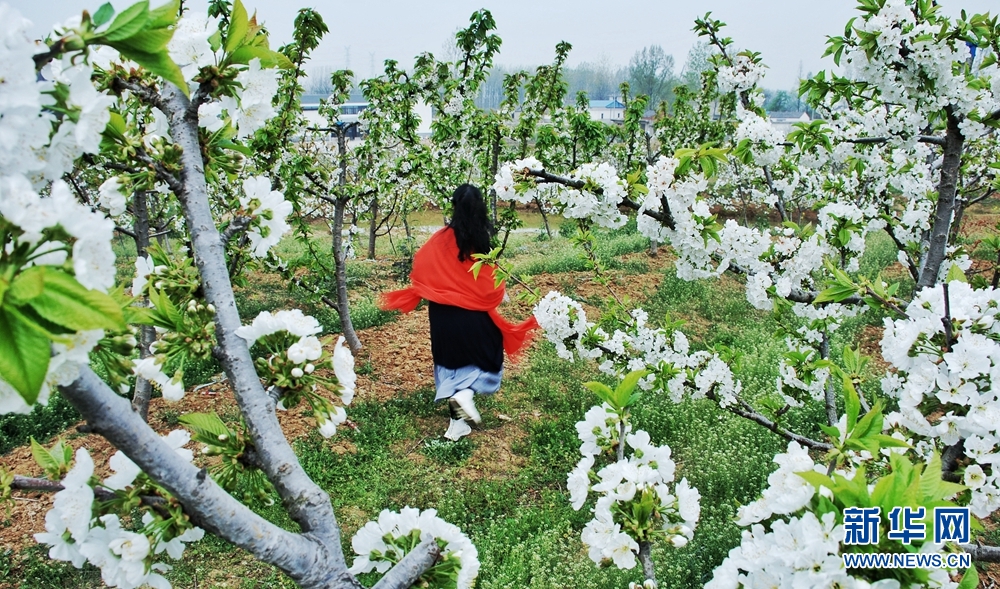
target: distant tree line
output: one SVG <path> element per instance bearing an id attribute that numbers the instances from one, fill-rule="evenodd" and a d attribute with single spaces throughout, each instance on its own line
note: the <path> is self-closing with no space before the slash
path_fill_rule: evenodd
<path id="1" fill-rule="evenodd" d="M 585 92 L 590 100 L 611 100 L 619 97 L 621 82 L 628 82 L 633 95 L 649 95 L 648 110 L 656 110 L 659 104 L 664 101 L 671 107 L 675 98 L 674 89 L 682 85 L 696 92 L 701 82 L 701 73 L 711 68 L 709 59 L 714 49 L 707 43 L 701 42 L 691 48 L 682 67 L 677 71 L 674 56 L 667 54 L 660 45 L 650 45 L 634 53 L 627 67 L 614 63 L 606 56 L 594 62 L 584 62 L 574 67 L 564 67 L 563 78 L 567 86 L 567 101 L 574 101 L 579 92 Z M 497 64 L 491 70 L 487 79 L 481 86 L 476 102 L 481 109 L 496 109 L 503 99 L 503 83 L 505 76 L 530 67 L 519 67 Z M 783 111 L 807 111 L 813 114 L 805 102 L 798 97 L 796 88 L 786 90 L 764 90 L 764 107 L 768 112 Z M 317 66 L 311 69 L 306 89 L 307 93 L 326 94 L 332 90 L 331 77 L 335 69 L 328 66 Z M 363 100 L 360 89 L 356 87 L 351 91 L 351 100 Z M 449 52 L 447 45 L 444 53 Z"/>

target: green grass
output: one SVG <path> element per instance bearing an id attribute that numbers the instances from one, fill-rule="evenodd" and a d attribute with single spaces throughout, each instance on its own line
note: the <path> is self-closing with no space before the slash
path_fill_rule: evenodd
<path id="1" fill-rule="evenodd" d="M 350 537 L 383 509 L 432 508 L 471 537 L 483 562 L 477 587 L 484 589 L 513 587 L 619 589 L 641 579 L 641 572 L 597 567 L 589 558 L 579 536 L 591 513 L 570 508 L 565 478 L 580 457 L 575 424 L 598 399 L 580 384 L 593 379 L 610 383 L 592 363 L 561 361 L 548 343 L 539 343 L 523 361 L 527 366 L 507 374 L 500 394 L 476 399 L 484 416 L 483 426 L 456 444 L 441 438 L 448 422 L 447 407 L 433 402 L 434 389 L 400 390 L 391 400 L 358 402 L 347 409 L 355 428 L 343 426 L 330 441 L 314 433 L 293 443 L 306 473 L 329 493 L 342 529 L 344 549 L 351 561 Z M 732 522 L 738 505 L 756 499 L 774 467 L 773 456 L 788 445 L 782 438 L 705 400 L 674 403 L 664 393 L 645 392 L 634 411 L 634 427 L 648 431 L 655 443 L 670 445 L 679 478 L 686 477 L 702 494 L 702 515 L 692 543 L 680 550 L 656 544 L 653 554 L 661 589 L 701 588 L 731 548 L 739 543 L 741 529 Z M 746 301 L 742 288 L 731 281 L 683 281 L 670 269 L 662 271 L 658 290 L 641 304 L 654 323 L 681 318 L 694 350 L 726 345 L 742 354 L 734 369 L 749 401 L 773 397 L 778 361 L 786 350 L 783 342 L 772 337 L 779 325 L 773 315 L 753 309 Z M 185 557 L 168 576 L 176 587 L 293 587 L 292 583 L 273 567 L 261 563 L 221 539 L 207 537 L 189 548 Z M 50 562 L 39 547 L 17 554 L 0 554 L 0 582 L 16 587 L 72 587 L 97 585 L 99 575 Z M 529 274 L 583 271 L 586 266 L 563 232 L 551 241 L 537 241 L 537 232 L 512 235 L 508 251 L 516 272 Z M 263 276 L 240 289 L 240 311 L 246 320 L 261 310 L 297 306 L 316 316 L 330 332 L 338 328 L 337 317 Z M 597 254 L 609 267 L 638 272 L 649 271 L 644 262 L 622 263 L 621 256 L 646 250 L 649 242 L 629 228 L 600 232 Z M 890 243 L 875 234 L 860 268 L 871 276 L 895 260 Z M 352 318 L 359 329 L 384 323 L 393 317 L 378 310 L 369 295 L 352 306 Z M 868 325 L 882 321 L 876 313 L 849 320 L 833 340 L 834 358 Z M 812 435 L 823 409 L 815 404 L 787 413 L 787 424 Z M 484 465 L 484 453 L 496 437 L 509 441 L 511 457 L 508 465 Z M 296 529 L 281 507 L 254 499 L 250 508 L 284 528 Z M 348 274 L 359 286 L 377 277 L 378 266 L 361 260 L 348 264 Z M 213 366 L 189 367 L 193 378 L 207 378 Z M 52 417 L 50 429 L 58 433 L 60 421 Z M 376 576 L 364 575 L 361 580 L 371 586 Z M 228 424 L 236 421 L 236 414 L 221 416 Z M 372 367 L 358 366 L 359 372 L 372 372 Z M 49 408 L 61 407 L 56 396 Z"/>
<path id="2" fill-rule="evenodd" d="M 40 442 L 44 443 L 54 436 L 60 434 L 73 424 L 80 420 L 80 414 L 57 392 L 53 392 L 47 405 L 36 405 L 29 414 L 25 415 L 8 414 L 0 416 L 0 455 L 6 454 L 14 448 L 28 444 L 32 436 Z"/>
<path id="3" fill-rule="evenodd" d="M 544 242 L 541 246 L 525 242 L 515 242 L 514 247 L 509 246 L 509 258 L 512 262 L 515 273 L 526 275 L 553 274 L 588 271 L 589 264 L 582 252 L 571 241 L 560 234 L 551 241 Z M 643 262 L 621 260 L 621 256 L 648 250 L 649 240 L 633 231 L 621 230 L 613 232 L 597 229 L 595 231 L 597 242 L 595 249 L 596 257 L 609 269 L 625 271 L 629 273 L 644 273 L 648 271 L 648 265 Z"/>

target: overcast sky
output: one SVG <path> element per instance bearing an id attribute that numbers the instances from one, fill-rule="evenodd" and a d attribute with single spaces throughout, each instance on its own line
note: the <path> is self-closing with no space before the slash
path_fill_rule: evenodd
<path id="1" fill-rule="evenodd" d="M 627 3 L 589 0 L 505 0 L 490 4 L 485 0 L 441 0 L 420 2 L 407 0 L 244 0 L 246 5 L 270 29 L 273 48 L 289 41 L 297 8 L 310 5 L 321 14 L 331 31 L 314 55 L 312 64 L 340 69 L 348 65 L 361 77 L 369 77 L 385 59 L 395 59 L 405 67 L 412 65 L 413 57 L 424 50 L 440 55 L 447 39 L 460 27 L 464 27 L 473 11 L 485 7 L 491 10 L 503 42 L 497 63 L 512 66 L 534 66 L 551 61 L 556 43 L 565 39 L 573 45 L 569 65 L 606 59 L 615 64 L 626 65 L 633 54 L 645 46 L 657 44 L 674 57 L 678 73 L 683 66 L 689 49 L 697 40 L 691 30 L 694 19 L 708 11 L 727 24 L 726 31 L 738 47 L 760 51 L 769 69 L 763 87 L 790 90 L 799 77 L 831 66 L 822 60 L 826 36 L 842 34 L 845 23 L 855 14 L 856 0 L 663 0 L 636 4 L 626 9 Z M 12 5 L 35 24 L 34 34 L 41 37 L 56 22 L 82 9 L 96 10 L 101 0 L 13 0 Z M 998 9 L 998 0 L 942 0 L 945 12 L 956 16 L 962 8 L 972 13 Z M 204 10 L 204 0 L 188 0 L 187 5 Z M 129 5 L 133 0 L 112 0 L 117 9 Z"/>

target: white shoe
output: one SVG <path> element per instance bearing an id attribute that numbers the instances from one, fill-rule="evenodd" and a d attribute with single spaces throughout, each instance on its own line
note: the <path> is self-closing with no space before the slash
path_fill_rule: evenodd
<path id="1" fill-rule="evenodd" d="M 470 420 L 477 424 L 481 423 L 481 416 L 474 403 L 474 392 L 470 389 L 463 389 L 455 394 L 450 400 L 458 405 L 458 413 L 463 419 Z"/>
<path id="2" fill-rule="evenodd" d="M 444 435 L 445 438 L 452 441 L 456 441 L 472 432 L 472 429 L 464 419 L 451 419 L 449 427 Z"/>

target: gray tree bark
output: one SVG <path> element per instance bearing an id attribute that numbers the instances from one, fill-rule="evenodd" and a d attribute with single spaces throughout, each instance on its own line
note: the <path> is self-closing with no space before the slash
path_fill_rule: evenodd
<path id="1" fill-rule="evenodd" d="M 342 236 L 344 215 L 345 209 L 349 199 L 345 194 L 338 194 L 336 199 L 332 233 L 332 244 L 335 261 L 335 280 L 337 292 L 337 308 L 341 324 L 342 333 L 348 346 L 354 354 L 358 354 L 363 347 L 354 328 L 351 318 L 347 291 L 346 262 Z M 342 190 L 347 181 L 346 138 L 345 129 L 338 129 L 337 133 L 338 141 L 338 153 L 340 157 L 340 173 L 339 186 Z"/>
<path id="2" fill-rule="evenodd" d="M 654 563 L 651 556 L 651 543 L 647 541 L 639 542 L 639 550 L 638 557 L 642 566 L 645 579 L 656 582 Z"/>
<path id="3" fill-rule="evenodd" d="M 948 107 L 948 115 L 947 130 L 944 141 L 944 152 L 938 191 L 938 197 L 930 239 L 929 247 L 924 256 L 917 282 L 918 289 L 928 287 L 935 284 L 945 257 L 950 234 L 950 230 L 956 205 L 958 177 L 964 145 L 964 137 L 959 127 L 960 121 Z"/>
<path id="4" fill-rule="evenodd" d="M 367 258 L 373 261 L 376 257 L 376 242 L 377 234 L 379 209 L 378 196 L 374 195 L 371 200 L 370 211 L 372 216 L 370 221 Z"/>
<path id="5" fill-rule="evenodd" d="M 149 234 L 149 215 L 145 191 L 135 191 L 133 198 L 133 210 L 135 218 L 133 229 L 138 258 L 146 257 L 150 243 Z M 141 417 L 144 421 L 148 421 L 148 412 L 152 389 L 151 383 L 141 376 L 137 376 L 132 403 L 132 407 Z M 140 359 L 147 358 L 150 354 L 150 346 L 155 340 L 155 330 L 152 326 L 144 325 L 140 327 L 139 352 Z M 148 305 L 148 297 L 144 297 L 144 303 Z"/>

